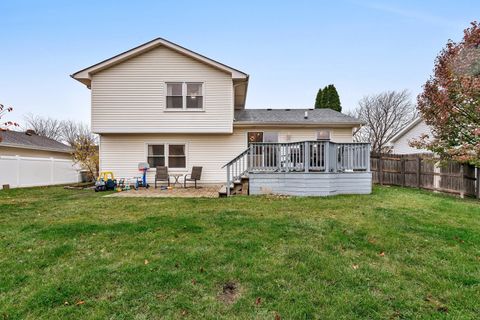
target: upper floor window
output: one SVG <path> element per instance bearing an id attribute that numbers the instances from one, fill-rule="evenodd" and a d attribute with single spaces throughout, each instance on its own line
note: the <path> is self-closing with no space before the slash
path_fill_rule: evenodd
<path id="1" fill-rule="evenodd" d="M 203 83 L 195 82 L 172 82 L 166 84 L 167 88 L 166 101 L 166 108 L 173 110 L 199 110 L 203 109 Z"/>
<path id="2" fill-rule="evenodd" d="M 172 109 L 182 109 L 183 107 L 183 83 L 168 83 L 167 86 L 167 108 Z"/>

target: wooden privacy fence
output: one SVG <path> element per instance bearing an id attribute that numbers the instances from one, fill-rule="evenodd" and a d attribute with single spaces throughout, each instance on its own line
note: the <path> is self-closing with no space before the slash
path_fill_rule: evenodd
<path id="1" fill-rule="evenodd" d="M 395 154 L 379 154 L 371 153 L 371 160 L 372 182 L 384 185 L 393 185 L 413 187 L 442 192 L 457 194 L 462 197 L 469 196 L 480 198 L 480 169 L 469 165 L 463 165 L 454 161 L 450 161 L 440 164 L 439 159 L 435 158 L 430 155 L 420 154 L 401 155 Z"/>

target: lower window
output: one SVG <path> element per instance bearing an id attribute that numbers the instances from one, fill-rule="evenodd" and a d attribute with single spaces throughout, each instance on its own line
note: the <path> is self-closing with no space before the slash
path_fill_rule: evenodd
<path id="1" fill-rule="evenodd" d="M 186 168 L 186 149 L 185 144 L 153 144 L 148 146 L 148 157 L 147 159 L 150 167 L 165 166 L 172 168 L 178 168 L 182 169 Z"/>

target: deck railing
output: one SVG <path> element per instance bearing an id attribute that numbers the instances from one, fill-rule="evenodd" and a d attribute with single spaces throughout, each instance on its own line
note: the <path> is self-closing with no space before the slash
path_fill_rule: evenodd
<path id="1" fill-rule="evenodd" d="M 303 142 L 281 143 L 253 143 L 244 151 L 225 165 L 227 172 L 227 193 L 228 195 L 232 183 L 239 180 L 251 172 L 323 172 L 327 173 L 340 172 L 370 171 L 370 143 L 338 143 L 327 141 L 301 141 Z"/>

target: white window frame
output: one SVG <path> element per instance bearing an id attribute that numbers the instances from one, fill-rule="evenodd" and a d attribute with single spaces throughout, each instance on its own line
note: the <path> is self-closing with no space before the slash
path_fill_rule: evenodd
<path id="1" fill-rule="evenodd" d="M 167 112 L 201 112 L 205 110 L 205 81 L 168 81 L 164 83 L 164 89 L 165 95 L 164 104 L 165 102 L 164 110 Z M 201 92 L 202 96 L 202 108 L 187 108 L 187 84 L 201 84 L 202 88 Z M 174 84 L 177 83 L 182 83 L 182 108 L 167 108 L 168 92 L 168 84 Z"/>
<path id="2" fill-rule="evenodd" d="M 164 145 L 165 166 L 169 168 L 170 171 L 187 171 L 188 165 L 189 167 L 188 160 L 188 144 L 185 142 L 178 141 L 160 142 L 153 141 L 151 142 L 146 142 L 145 145 L 145 156 L 147 164 L 148 162 L 148 147 L 151 145 Z M 169 146 L 172 145 L 182 145 L 184 146 L 185 154 L 185 167 L 178 168 L 171 168 L 169 165 Z M 157 169 L 155 168 L 150 168 L 153 169 Z"/>

